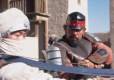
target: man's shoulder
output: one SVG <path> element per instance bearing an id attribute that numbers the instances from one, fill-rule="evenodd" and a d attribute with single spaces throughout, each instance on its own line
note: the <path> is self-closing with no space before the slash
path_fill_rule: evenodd
<path id="1" fill-rule="evenodd" d="M 84 40 L 85 39 L 93 43 L 100 42 L 101 42 L 101 39 L 94 35 L 95 34 L 89 33 L 86 32 L 84 36 Z"/>

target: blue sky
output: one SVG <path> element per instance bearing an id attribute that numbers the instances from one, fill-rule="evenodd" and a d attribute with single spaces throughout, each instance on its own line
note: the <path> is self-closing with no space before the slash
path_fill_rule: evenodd
<path id="1" fill-rule="evenodd" d="M 100 32 L 107 32 L 111 29 L 109 29 L 110 25 L 109 22 L 110 24 L 109 19 L 110 21 L 109 16 L 109 1 L 111 0 L 88 0 L 88 9 L 89 13 L 88 11 L 89 23 L 88 22 L 89 26 L 89 32 L 93 33 Z"/>

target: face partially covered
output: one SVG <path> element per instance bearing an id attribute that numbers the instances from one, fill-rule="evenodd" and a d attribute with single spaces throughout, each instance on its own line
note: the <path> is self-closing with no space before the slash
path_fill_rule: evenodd
<path id="1" fill-rule="evenodd" d="M 27 34 L 27 31 L 23 30 L 19 30 L 21 31 L 16 31 L 9 34 L 8 37 L 9 39 L 16 40 L 21 40 L 25 38 Z"/>

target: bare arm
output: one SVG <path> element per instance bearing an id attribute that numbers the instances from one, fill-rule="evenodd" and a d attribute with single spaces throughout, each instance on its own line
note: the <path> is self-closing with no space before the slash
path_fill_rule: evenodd
<path id="1" fill-rule="evenodd" d="M 112 55 L 112 49 L 104 44 L 99 42 L 95 44 L 95 48 L 96 47 L 100 49 L 105 49 L 107 51 L 108 55 L 107 60 L 106 59 L 105 64 L 107 64 L 107 65 L 112 63 L 113 58 Z"/>

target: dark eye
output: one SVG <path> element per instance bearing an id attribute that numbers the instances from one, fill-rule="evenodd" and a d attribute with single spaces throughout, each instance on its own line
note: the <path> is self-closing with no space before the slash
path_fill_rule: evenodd
<path id="1" fill-rule="evenodd" d="M 19 34 L 15 34 L 15 36 L 19 37 L 21 35 Z"/>
<path id="2" fill-rule="evenodd" d="M 82 30 L 80 29 L 72 29 L 72 31 L 76 32 L 80 32 Z"/>

